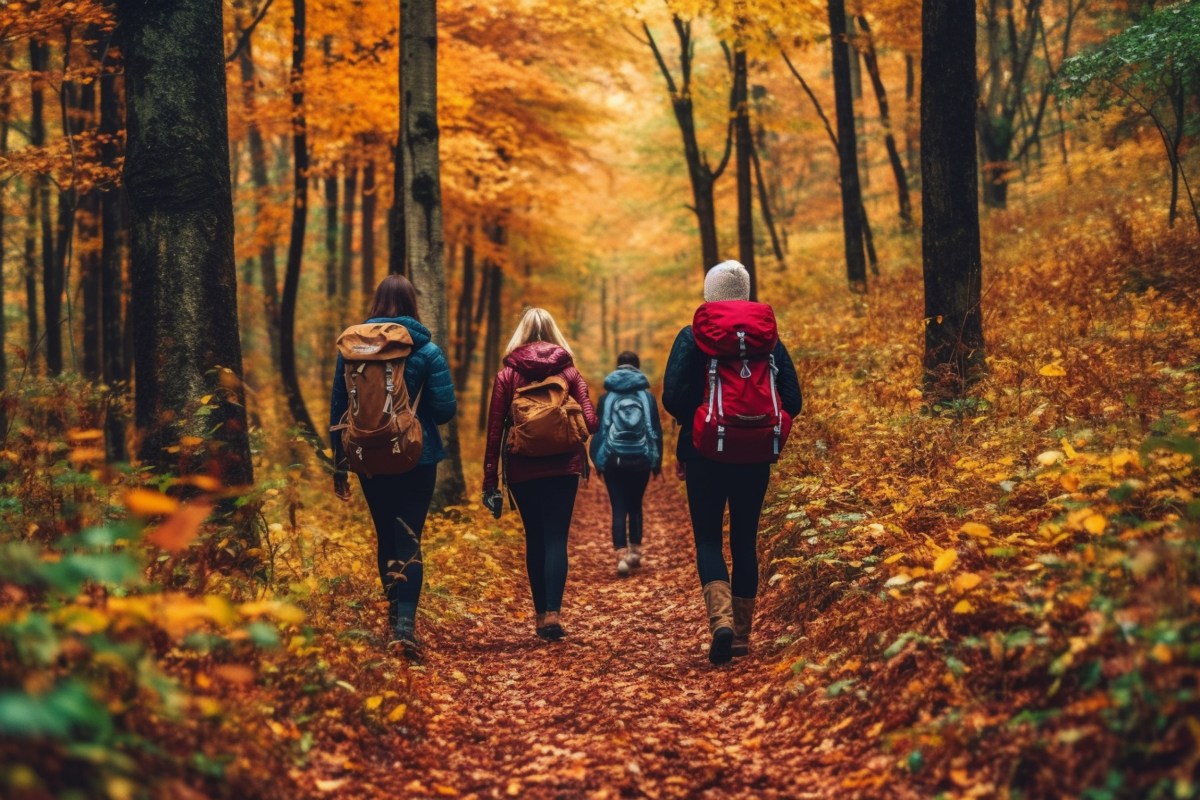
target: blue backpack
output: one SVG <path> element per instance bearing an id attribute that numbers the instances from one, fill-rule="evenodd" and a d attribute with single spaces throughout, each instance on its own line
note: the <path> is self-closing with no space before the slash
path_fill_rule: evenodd
<path id="1" fill-rule="evenodd" d="M 649 395 L 643 388 L 632 391 L 611 391 L 605 405 L 601 428 L 602 441 L 597 456 L 597 467 L 602 470 L 610 468 L 633 469 L 651 469 L 658 462 L 659 448 L 652 422 Z"/>

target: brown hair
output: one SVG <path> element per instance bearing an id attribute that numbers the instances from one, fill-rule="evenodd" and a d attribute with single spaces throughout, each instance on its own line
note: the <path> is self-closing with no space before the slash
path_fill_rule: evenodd
<path id="1" fill-rule="evenodd" d="M 408 278 L 400 274 L 390 274 L 379 283 L 367 315 L 368 319 L 407 316 L 419 321 L 416 289 Z"/>

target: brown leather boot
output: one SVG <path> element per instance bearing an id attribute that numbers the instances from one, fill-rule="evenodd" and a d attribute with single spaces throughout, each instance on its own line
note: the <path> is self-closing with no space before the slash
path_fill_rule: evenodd
<path id="1" fill-rule="evenodd" d="M 747 598 L 733 597 L 732 600 L 734 637 L 732 642 L 731 653 L 734 657 L 748 656 L 749 648 L 749 640 L 751 632 L 755 605 L 755 597 Z"/>
<path id="2" fill-rule="evenodd" d="M 731 648 L 734 635 L 734 626 L 731 586 L 728 581 L 712 581 L 702 587 L 712 636 L 709 654 L 709 661 L 714 664 L 723 664 L 731 659 Z"/>

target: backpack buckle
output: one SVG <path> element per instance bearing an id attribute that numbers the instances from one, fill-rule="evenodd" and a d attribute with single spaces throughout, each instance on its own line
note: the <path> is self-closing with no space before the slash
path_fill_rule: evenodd
<path id="1" fill-rule="evenodd" d="M 738 338 L 739 350 L 740 356 L 745 359 L 747 352 L 746 337 L 746 333 L 744 330 L 740 330 L 736 332 Z M 743 377 L 749 377 L 744 375 Z"/>

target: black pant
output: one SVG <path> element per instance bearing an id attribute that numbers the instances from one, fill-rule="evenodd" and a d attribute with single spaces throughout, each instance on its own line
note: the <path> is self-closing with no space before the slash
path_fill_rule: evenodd
<path id="1" fill-rule="evenodd" d="M 613 468 L 604 472 L 604 481 L 609 497 L 612 510 L 612 533 L 614 549 L 626 548 L 627 543 L 637 545 L 642 544 L 643 526 L 643 498 L 651 473 L 647 470 L 628 470 Z"/>
<path id="2" fill-rule="evenodd" d="M 414 618 L 423 582 L 420 540 L 435 486 L 437 464 L 419 465 L 408 472 L 398 475 L 360 476 L 361 485 L 376 529 L 378 545 L 378 563 L 382 585 L 389 600 L 399 603 L 401 615 L 409 619 Z"/>
<path id="3" fill-rule="evenodd" d="M 701 585 L 717 580 L 730 580 L 722 549 L 724 512 L 727 502 L 730 516 L 730 547 L 732 558 L 732 594 L 737 597 L 752 598 L 756 596 L 758 583 L 757 544 L 758 523 L 770 475 L 770 464 L 741 465 L 721 463 L 703 459 L 686 463 L 686 487 L 696 546 L 697 564 Z"/>
<path id="4" fill-rule="evenodd" d="M 567 540 L 579 479 L 575 474 L 534 479 L 510 485 L 510 489 L 522 518 L 526 536 L 526 564 L 536 613 L 560 610 L 567 576 Z"/>

